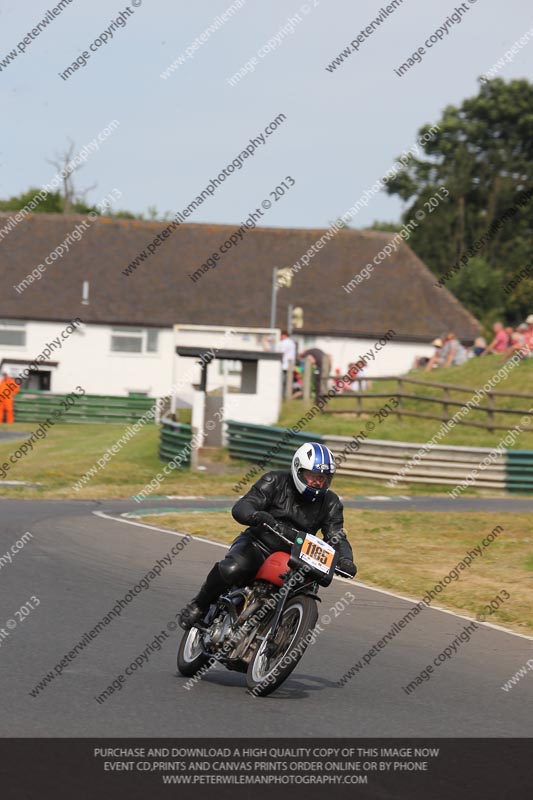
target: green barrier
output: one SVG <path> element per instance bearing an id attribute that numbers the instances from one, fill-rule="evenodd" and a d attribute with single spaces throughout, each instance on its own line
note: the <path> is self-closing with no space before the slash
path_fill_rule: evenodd
<path id="1" fill-rule="evenodd" d="M 180 456 L 180 466 L 190 466 L 190 446 L 192 438 L 192 427 L 187 424 L 174 422 L 173 420 L 163 419 L 160 431 L 159 456 L 160 460 L 168 462 Z"/>
<path id="2" fill-rule="evenodd" d="M 322 442 L 328 444 L 328 436 L 306 431 L 288 435 L 289 429 L 228 421 L 228 447 L 230 456 L 257 464 L 261 469 L 288 468 L 295 450 L 302 444 L 308 441 Z M 533 492 L 533 450 L 509 450 L 502 453 L 503 460 L 502 481 L 509 492 Z M 439 475 L 428 475 L 426 481 L 418 477 L 416 482 L 439 483 Z M 340 449 L 343 441 L 350 442 L 349 437 L 334 437 Z M 390 479 L 390 470 L 374 476 L 379 479 Z M 383 443 L 369 440 L 368 444 L 376 446 Z M 423 447 L 410 443 L 414 447 Z M 379 466 L 375 469 L 379 473 Z M 331 440 L 329 446 L 333 447 Z"/>
<path id="3" fill-rule="evenodd" d="M 533 491 L 533 450 L 507 450 L 505 454 L 506 458 L 506 487 L 509 492 Z"/>
<path id="4" fill-rule="evenodd" d="M 283 468 L 289 468 L 295 450 L 302 444 L 311 440 L 319 442 L 323 441 L 323 436 L 307 432 L 290 433 L 290 429 L 231 421 L 227 421 L 228 435 L 228 449 L 231 457 L 260 464 L 270 469 L 278 467 Z"/>
<path id="5" fill-rule="evenodd" d="M 155 402 L 154 398 L 139 396 L 120 397 L 116 396 L 86 395 L 76 398 L 76 401 L 65 410 L 63 402 L 68 395 L 54 394 L 32 390 L 21 390 L 14 398 L 15 422 L 37 422 L 46 420 L 51 413 L 56 410 L 61 412 L 60 422 L 135 422 L 151 408 Z"/>

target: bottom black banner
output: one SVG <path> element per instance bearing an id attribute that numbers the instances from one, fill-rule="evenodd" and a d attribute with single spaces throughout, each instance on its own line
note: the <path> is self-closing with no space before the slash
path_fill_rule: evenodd
<path id="1" fill-rule="evenodd" d="M 149 800 L 177 796 L 181 798 L 232 798 L 253 796 L 254 800 L 270 797 L 281 798 L 396 798 L 467 799 L 480 795 L 486 800 L 531 796 L 531 739 L 302 739 L 129 739 L 0 739 L 0 750 L 2 781 L 1 797 L 5 800 L 44 798 L 79 800 L 83 798 Z"/>

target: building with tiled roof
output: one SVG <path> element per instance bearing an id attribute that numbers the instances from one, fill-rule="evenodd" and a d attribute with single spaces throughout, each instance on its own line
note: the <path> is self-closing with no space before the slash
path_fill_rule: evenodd
<path id="1" fill-rule="evenodd" d="M 268 328 L 270 323 L 273 268 L 293 267 L 320 240 L 304 266 L 293 270 L 291 285 L 277 291 L 276 327 L 286 327 L 289 305 L 302 309 L 303 325 L 296 337 L 301 348 L 319 347 L 332 355 L 333 368 L 344 369 L 377 339 L 392 328 L 395 336 L 368 370 L 369 374 L 398 374 L 410 368 L 414 354 L 429 354 L 431 340 L 452 329 L 463 342 L 471 342 L 479 332 L 479 324 L 447 289 L 435 287 L 435 277 L 404 241 L 399 243 L 395 252 L 384 259 L 381 252 L 395 234 L 383 232 L 342 230 L 327 241 L 324 230 L 260 228 L 250 229 L 240 225 L 174 224 L 107 218 L 92 220 L 76 215 L 33 214 L 11 224 L 12 215 L 0 214 L 0 273 L 4 290 L 0 295 L 0 361 L 13 373 L 37 356 L 49 338 L 58 335 L 68 321 L 80 317 L 84 324 L 54 351 L 40 372 L 50 374 L 36 385 L 59 392 L 82 380 L 88 392 L 121 394 L 139 390 L 153 396 L 165 393 L 172 378 L 174 350 L 173 325 L 188 324 Z M 370 278 L 353 280 L 369 264 L 374 264 Z"/>

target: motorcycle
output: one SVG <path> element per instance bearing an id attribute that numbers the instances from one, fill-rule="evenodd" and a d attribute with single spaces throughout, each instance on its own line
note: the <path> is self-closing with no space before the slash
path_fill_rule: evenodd
<path id="1" fill-rule="evenodd" d="M 353 577 L 336 567 L 339 555 L 332 545 L 311 534 L 291 528 L 295 540 L 287 538 L 279 528 L 264 526 L 292 548 L 290 553 L 282 551 L 271 553 L 260 541 L 256 540 L 267 556 L 250 585 L 232 588 L 211 605 L 204 618 L 185 632 L 178 649 L 177 666 L 180 673 L 187 677 L 202 676 L 218 662 L 228 669 L 246 673 L 247 690 L 256 697 L 265 697 L 281 685 L 294 669 L 308 646 L 314 639 L 313 630 L 318 619 L 319 586 L 329 586 L 335 574 L 349 578 Z"/>

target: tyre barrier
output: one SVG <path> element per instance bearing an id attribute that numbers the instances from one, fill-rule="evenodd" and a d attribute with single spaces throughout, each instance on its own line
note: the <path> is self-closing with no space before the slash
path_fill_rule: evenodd
<path id="1" fill-rule="evenodd" d="M 159 453 L 160 460 L 168 462 L 179 456 L 180 458 L 179 462 L 180 466 L 190 466 L 190 446 L 192 439 L 192 429 L 191 425 L 181 423 L 165 418 L 162 422 L 160 430 Z"/>
<path id="2" fill-rule="evenodd" d="M 533 451 L 496 449 L 491 448 L 435 445 L 417 460 L 417 455 L 426 446 L 422 443 L 396 442 L 372 439 L 354 442 L 355 437 L 317 434 L 310 431 L 291 433 L 289 429 L 228 421 L 228 444 L 230 456 L 255 463 L 264 463 L 264 469 L 289 468 L 294 450 L 305 441 L 315 441 L 330 447 L 338 462 L 338 474 L 375 480 L 392 481 L 399 485 L 411 483 L 455 485 L 468 480 L 468 485 L 475 488 L 502 489 L 512 492 L 533 491 Z M 477 474 L 472 479 L 472 473 L 477 470 Z"/>

